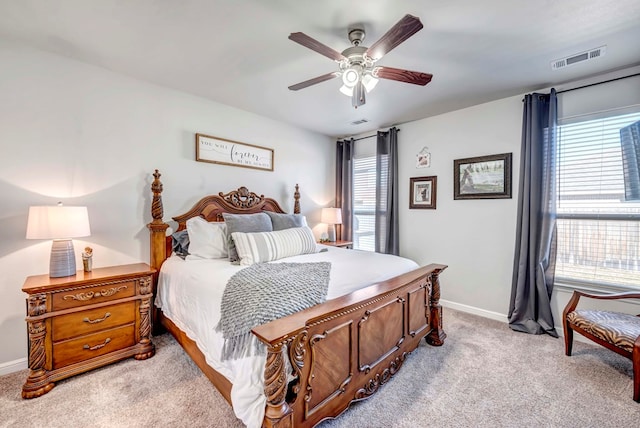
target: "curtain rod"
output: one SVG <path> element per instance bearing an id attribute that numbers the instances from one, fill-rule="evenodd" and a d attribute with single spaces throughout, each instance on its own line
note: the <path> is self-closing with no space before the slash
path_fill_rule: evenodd
<path id="1" fill-rule="evenodd" d="M 376 134 L 372 134 L 374 135 L 370 135 L 354 139 L 353 141 L 357 141 L 370 138 L 375 137 L 378 135 Z M 397 131 L 400 132 L 400 128 L 397 128 Z"/>
<path id="2" fill-rule="evenodd" d="M 628 78 L 638 76 L 640 76 L 640 73 L 637 73 L 626 76 L 624 76 L 607 80 L 599 82 L 589 84 L 569 89 L 558 91 L 555 93 L 558 94 L 568 92 L 579 89 L 581 89 L 602 84 L 611 82 Z"/>

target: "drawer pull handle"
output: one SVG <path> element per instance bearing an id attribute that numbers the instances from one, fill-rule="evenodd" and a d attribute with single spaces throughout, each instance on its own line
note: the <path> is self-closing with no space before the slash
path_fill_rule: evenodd
<path id="1" fill-rule="evenodd" d="M 107 312 L 104 317 L 93 320 L 91 320 L 87 317 L 86 316 L 83 320 L 83 322 L 86 322 L 90 324 L 93 324 L 101 322 L 105 320 L 112 315 L 108 312 Z"/>
<path id="2" fill-rule="evenodd" d="M 83 349 L 93 351 L 97 350 L 107 345 L 111 340 L 110 338 L 107 338 L 104 343 L 100 344 L 90 347 L 89 345 L 85 344 L 83 347 Z"/>

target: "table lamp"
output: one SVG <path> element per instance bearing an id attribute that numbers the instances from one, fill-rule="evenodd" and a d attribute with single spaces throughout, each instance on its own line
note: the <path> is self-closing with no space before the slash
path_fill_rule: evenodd
<path id="1" fill-rule="evenodd" d="M 26 239 L 53 239 L 50 258 L 50 267 L 49 276 L 54 278 L 76 275 L 76 266 L 75 255 L 72 238 L 90 236 L 90 228 L 87 207 L 64 206 L 60 203 L 56 206 L 33 206 L 29 208 L 28 224 L 26 234 Z"/>
<path id="2" fill-rule="evenodd" d="M 342 217 L 340 208 L 323 208 L 321 214 L 321 222 L 328 224 L 327 231 L 328 235 L 328 239 L 331 243 L 336 241 L 336 233 L 335 224 L 342 224 Z"/>

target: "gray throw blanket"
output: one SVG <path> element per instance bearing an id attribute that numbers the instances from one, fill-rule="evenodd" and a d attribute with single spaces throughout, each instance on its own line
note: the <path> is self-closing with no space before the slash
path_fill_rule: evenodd
<path id="1" fill-rule="evenodd" d="M 228 282 L 224 291 L 221 304 L 221 318 L 215 330 L 223 333 L 224 344 L 221 356 L 222 360 L 235 359 L 258 354 L 264 345 L 250 332 L 252 328 L 326 301 L 331 267 L 331 262 L 314 262 L 312 263 L 261 263 L 252 265 L 234 274 Z"/>

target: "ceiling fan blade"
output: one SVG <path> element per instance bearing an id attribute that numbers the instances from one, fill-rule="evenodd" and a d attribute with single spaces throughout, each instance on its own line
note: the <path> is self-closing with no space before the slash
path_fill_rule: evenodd
<path id="1" fill-rule="evenodd" d="M 420 19 L 414 16 L 407 14 L 399 21 L 386 33 L 366 51 L 366 55 L 373 60 L 376 61 L 413 35 L 418 31 L 423 28 L 423 24 L 421 23 Z"/>
<path id="2" fill-rule="evenodd" d="M 341 53 L 321 43 L 307 35 L 301 32 L 296 33 L 291 33 L 288 38 L 293 41 L 300 44 L 329 58 L 337 62 L 347 59 Z"/>
<path id="3" fill-rule="evenodd" d="M 373 69 L 372 74 L 374 77 L 392 80 L 419 85 L 423 86 L 430 82 L 433 76 L 432 74 L 424 73 L 389 67 L 379 66 Z"/>
<path id="4" fill-rule="evenodd" d="M 338 72 L 331 72 L 297 84 L 288 87 L 288 89 L 295 91 L 326 81 L 339 76 L 341 74 Z"/>

